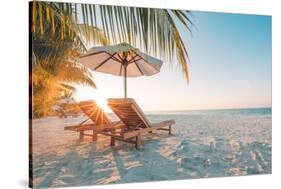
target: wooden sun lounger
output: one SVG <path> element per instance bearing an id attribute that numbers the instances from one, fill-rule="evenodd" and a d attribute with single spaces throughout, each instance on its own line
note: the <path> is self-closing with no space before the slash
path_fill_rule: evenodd
<path id="1" fill-rule="evenodd" d="M 80 137 L 78 138 L 83 139 L 85 135 L 86 136 L 91 136 L 93 139 L 93 141 L 97 140 L 97 134 L 99 134 L 103 132 L 104 131 L 112 129 L 118 129 L 123 127 L 124 126 L 121 121 L 113 122 L 112 122 L 98 105 L 92 100 L 88 100 L 90 101 L 83 101 L 79 102 L 79 107 L 88 118 L 80 123 L 80 124 L 72 126 L 68 126 L 64 127 L 64 130 L 68 130 L 75 131 L 80 133 Z M 92 134 L 85 133 L 85 131 L 92 131 Z M 85 123 L 89 120 L 93 123 Z"/>
<path id="2" fill-rule="evenodd" d="M 108 99 L 108 105 L 124 124 L 127 127 L 125 127 L 118 131 L 120 132 L 112 133 L 112 130 L 108 132 L 103 132 L 111 137 L 111 143 L 112 147 L 115 143 L 115 140 L 118 140 L 135 144 L 136 149 L 140 149 L 141 143 L 141 138 L 143 134 L 150 133 L 155 130 L 164 130 L 171 134 L 172 125 L 175 124 L 175 120 L 169 120 L 157 123 L 150 123 L 146 118 L 143 112 L 137 104 L 134 99 L 128 98 L 130 99 Z M 131 138 L 135 138 L 135 140 L 130 140 Z"/>

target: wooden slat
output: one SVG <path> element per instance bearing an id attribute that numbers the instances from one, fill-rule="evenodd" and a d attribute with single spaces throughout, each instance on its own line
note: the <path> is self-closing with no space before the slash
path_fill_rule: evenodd
<path id="1" fill-rule="evenodd" d="M 143 123 L 145 127 L 149 127 L 149 123 L 145 117 L 144 113 L 141 110 L 133 99 L 125 99 L 127 100 L 119 99 L 109 99 L 109 103 L 108 104 L 117 115 L 125 124 L 134 126 L 129 122 L 138 121 L 144 122 Z"/>
<path id="2" fill-rule="evenodd" d="M 94 124 L 85 124 L 83 125 L 69 126 L 65 126 L 64 129 L 65 130 L 77 131 L 86 130 L 91 130 L 95 128 L 97 126 Z"/>
<path id="3" fill-rule="evenodd" d="M 85 134 L 82 135 L 87 136 L 91 136 L 91 137 L 96 135 L 90 134 L 83 133 Z"/>
<path id="4" fill-rule="evenodd" d="M 166 125 L 166 126 L 170 125 L 174 125 L 175 123 L 175 121 L 173 120 L 165 120 L 167 121 L 163 121 L 158 123 L 151 123 L 150 125 L 151 127 L 158 126 L 160 124 Z"/>
<path id="5" fill-rule="evenodd" d="M 77 127 L 75 126 L 67 126 L 63 129 L 65 130 L 78 131 L 76 132 L 83 131 L 92 130 L 93 132 L 93 134 L 98 134 L 98 133 L 108 129 L 117 129 L 126 128 L 126 126 L 121 122 L 115 122 L 115 124 L 109 126 L 109 125 L 103 127 L 99 127 L 96 125 L 91 124 L 84 126 L 85 125 Z"/>
<path id="6" fill-rule="evenodd" d="M 125 139 L 134 137 L 138 135 L 138 133 L 142 133 L 144 134 L 150 131 L 157 130 L 157 129 L 170 126 L 175 123 L 172 119 L 171 121 L 165 121 L 155 124 L 152 125 L 154 126 L 147 128 L 145 128 L 134 131 L 127 132 L 123 134 L 123 138 Z"/>
<path id="7" fill-rule="evenodd" d="M 145 115 L 141 113 L 143 112 L 138 111 L 137 107 L 136 107 L 132 104 L 131 106 L 132 108 L 138 116 L 142 121 L 146 127 L 149 127 L 149 124 L 146 120 L 144 116 Z"/>
<path id="8" fill-rule="evenodd" d="M 105 135 L 106 136 L 117 137 L 121 137 L 123 136 L 119 134 L 119 135 L 108 132 L 101 132 L 99 134 Z"/>
<path id="9" fill-rule="evenodd" d="M 163 128 L 160 128 L 156 130 L 160 130 L 169 131 L 170 129 Z"/>

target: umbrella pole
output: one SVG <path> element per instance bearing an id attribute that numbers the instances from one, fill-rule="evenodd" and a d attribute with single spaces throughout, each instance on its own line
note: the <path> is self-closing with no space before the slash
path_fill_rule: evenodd
<path id="1" fill-rule="evenodd" d="M 127 64 L 124 64 L 124 94 L 126 100 L 127 97 Z"/>

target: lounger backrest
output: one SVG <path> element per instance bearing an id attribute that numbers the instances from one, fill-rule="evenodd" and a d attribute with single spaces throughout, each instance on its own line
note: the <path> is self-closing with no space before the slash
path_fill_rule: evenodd
<path id="1" fill-rule="evenodd" d="M 126 99 L 108 99 L 108 105 L 119 118 L 126 126 L 131 127 L 135 127 L 139 128 L 139 127 L 143 128 L 150 127 L 149 121 L 146 119 L 145 115 L 138 105 L 137 104 L 134 99 L 130 98 Z"/>
<path id="2" fill-rule="evenodd" d="M 86 115 L 97 125 L 102 127 L 103 126 L 110 125 L 111 123 L 110 118 L 109 120 L 107 116 L 104 112 L 96 103 L 95 101 L 91 100 L 87 101 L 83 101 L 79 102 L 79 106 L 80 108 L 83 112 Z"/>

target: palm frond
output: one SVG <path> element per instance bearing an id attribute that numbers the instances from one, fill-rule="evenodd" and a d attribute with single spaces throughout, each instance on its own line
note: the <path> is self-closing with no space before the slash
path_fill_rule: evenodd
<path id="1" fill-rule="evenodd" d="M 76 91 L 72 84 L 81 84 L 90 86 L 95 88 L 96 86 L 88 69 L 78 64 L 75 60 L 81 53 L 85 52 L 90 45 L 107 45 L 125 42 L 142 49 L 148 54 L 160 57 L 168 62 L 179 65 L 187 81 L 189 81 L 189 71 L 188 67 L 189 59 L 186 44 L 183 40 L 179 27 L 183 27 L 190 35 L 193 25 L 190 11 L 128 7 L 97 5 L 66 3 L 33 1 L 31 19 L 32 42 L 33 46 L 32 51 L 32 64 L 33 68 L 32 75 L 33 95 L 35 107 L 35 112 L 41 115 L 47 115 L 58 98 L 63 94 L 71 95 Z M 41 99 L 47 94 L 48 98 Z M 176 57 L 177 61 L 173 61 Z"/>
<path id="2" fill-rule="evenodd" d="M 78 4 L 72 3 L 68 5 L 68 11 L 60 10 L 61 18 L 64 18 L 63 14 L 71 17 L 74 24 L 66 24 L 69 28 L 77 33 L 79 37 L 83 38 L 84 44 L 103 45 L 106 37 L 107 41 L 107 44 L 114 44 L 124 42 L 126 42 L 134 46 L 136 45 L 143 49 L 147 53 L 161 58 L 171 63 L 174 63 L 174 57 L 176 57 L 178 64 L 181 68 L 187 81 L 189 81 L 188 65 L 189 61 L 188 53 L 186 47 L 187 44 L 182 39 L 179 28 L 181 24 L 185 30 L 185 31 L 191 34 L 191 28 L 193 24 L 190 11 L 177 10 L 159 9 L 114 6 L 100 5 Z M 49 3 L 56 11 L 58 6 L 59 7 L 63 5 L 63 3 Z M 94 28 L 100 28 L 103 34 L 95 32 Z M 82 20 L 79 21 L 79 16 L 80 12 L 82 16 Z M 64 36 L 65 29 L 61 29 L 62 35 Z M 73 9 L 74 6 L 74 11 L 69 11 L 69 9 Z M 59 20 L 55 20 L 55 22 L 60 22 Z M 98 39 L 102 37 L 104 39 Z"/>

